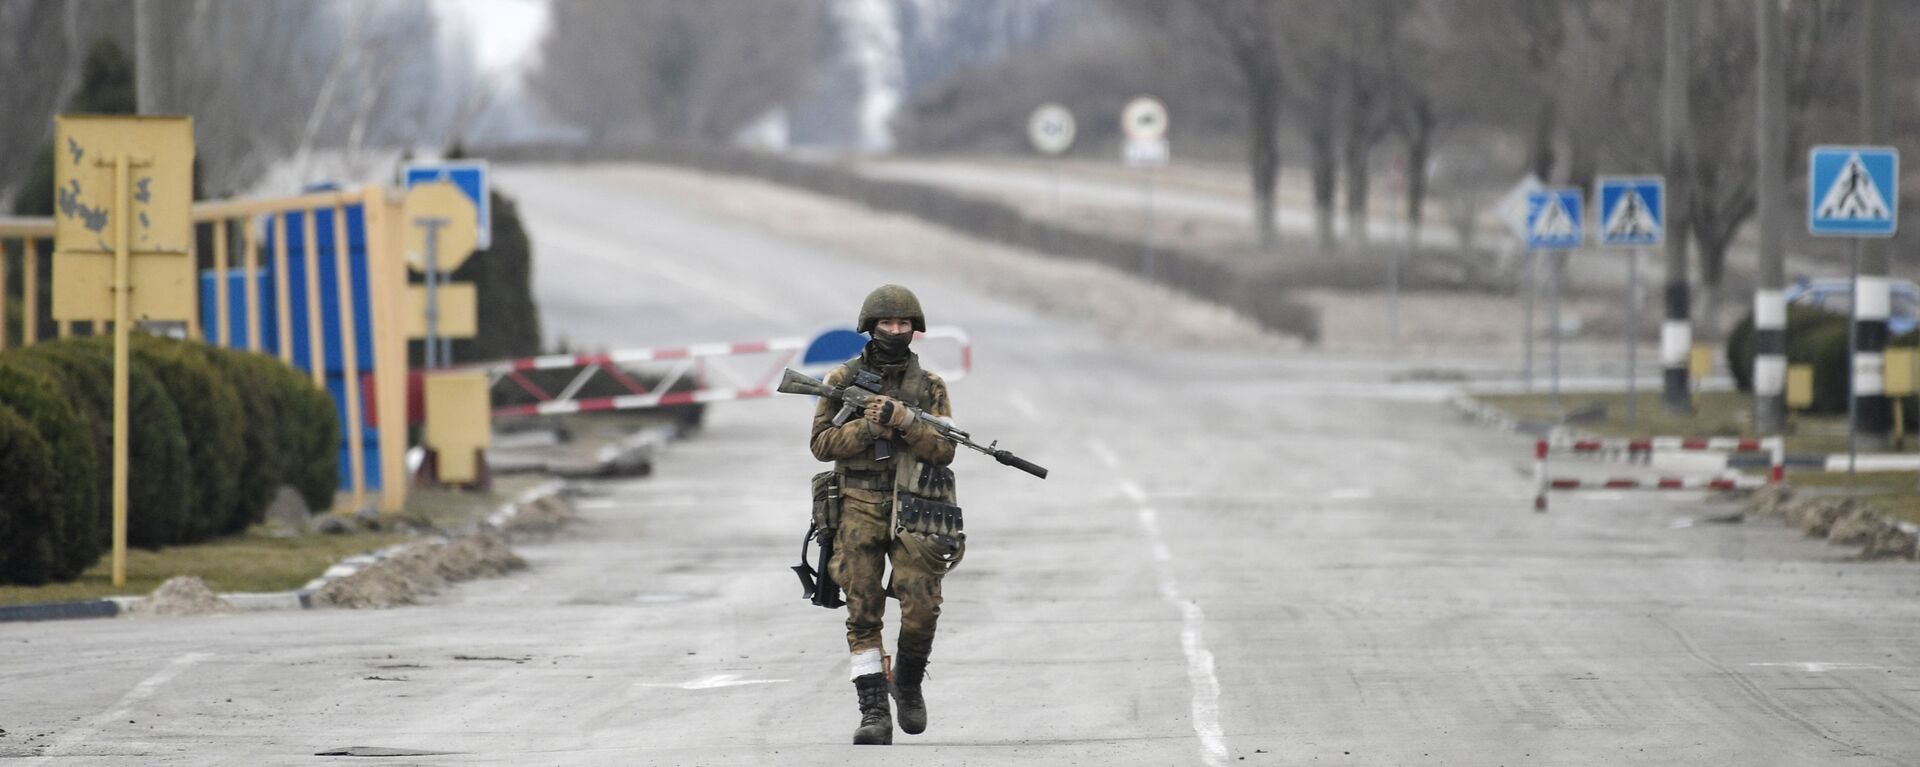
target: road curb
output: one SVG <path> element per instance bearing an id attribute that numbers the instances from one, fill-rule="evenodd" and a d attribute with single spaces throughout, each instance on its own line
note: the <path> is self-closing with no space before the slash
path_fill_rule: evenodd
<path id="1" fill-rule="evenodd" d="M 241 612 L 312 609 L 311 595 L 332 583 L 355 574 L 367 567 L 389 558 L 420 541 L 409 541 L 374 551 L 344 558 L 298 589 L 281 592 L 254 593 L 238 592 L 217 595 Z M 0 623 L 116 617 L 132 613 L 148 597 L 124 596 L 92 600 L 9 606 L 0 606 Z M 501 529 L 518 514 L 522 507 L 565 493 L 567 486 L 564 481 L 556 479 L 532 488 L 488 515 L 479 525 L 484 529 Z"/>

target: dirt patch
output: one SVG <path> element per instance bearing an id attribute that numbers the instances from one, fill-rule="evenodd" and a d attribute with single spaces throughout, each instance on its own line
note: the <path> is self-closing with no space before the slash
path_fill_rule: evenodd
<path id="1" fill-rule="evenodd" d="M 236 608 L 213 592 L 201 577 L 195 576 L 177 576 L 167 580 L 146 598 L 129 606 L 129 614 L 136 616 L 179 616 L 221 614 L 235 612 Z"/>
<path id="2" fill-rule="evenodd" d="M 557 495 L 547 495 L 519 505 L 516 513 L 501 524 L 501 533 L 511 542 L 550 538 L 562 528 L 578 519 L 578 515 L 570 503 Z"/>
<path id="3" fill-rule="evenodd" d="M 348 608 L 384 608 L 415 603 L 421 598 L 438 592 L 451 583 L 504 574 L 525 567 L 525 562 L 510 550 L 500 535 L 482 532 L 447 541 L 420 542 L 411 545 L 394 555 L 323 587 L 311 596 L 312 605 Z"/>
<path id="4" fill-rule="evenodd" d="M 1786 506 L 1794 500 L 1794 493 L 1787 484 L 1767 485 L 1756 491 L 1749 497 L 1745 510 L 1746 514 L 1752 516 L 1779 516 L 1783 514 Z"/>
<path id="5" fill-rule="evenodd" d="M 1298 349 L 1305 344 L 1300 338 L 1270 331 L 1245 315 L 1099 264 L 1050 258 L 1042 254 L 973 239 L 904 215 L 879 213 L 861 206 L 768 183 L 650 166 L 625 166 L 619 171 L 657 190 L 725 216 L 755 223 L 776 234 L 811 241 L 864 260 L 946 275 L 979 289 L 1058 316 L 1087 321 L 1120 341 L 1278 350 Z M 1311 335 L 1313 328 L 1302 328 L 1302 335 Z"/>

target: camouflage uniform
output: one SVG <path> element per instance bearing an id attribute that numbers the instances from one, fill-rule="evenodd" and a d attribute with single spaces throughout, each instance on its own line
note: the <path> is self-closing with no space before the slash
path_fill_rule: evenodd
<path id="1" fill-rule="evenodd" d="M 871 459 L 873 438 L 865 422 L 855 418 L 836 428 L 831 422 L 838 406 L 822 398 L 813 419 L 811 447 L 816 459 L 834 462 L 841 476 L 843 510 L 830 571 L 848 601 L 847 637 L 850 653 L 881 649 L 885 598 L 890 594 L 901 602 L 899 651 L 923 657 L 929 656 L 940 611 L 942 568 L 932 566 L 922 557 L 912 556 L 895 536 L 891 512 L 897 461 L 912 460 L 943 467 L 952 461 L 956 447 L 927 426 L 916 422 L 893 436 L 896 457 L 885 462 Z M 912 354 L 905 364 L 878 365 L 865 353 L 829 374 L 826 384 L 841 386 L 859 369 L 881 374 L 884 394 L 935 416 L 952 416 L 946 385 L 937 375 L 920 369 Z M 892 583 L 882 586 L 888 560 L 893 564 Z"/>

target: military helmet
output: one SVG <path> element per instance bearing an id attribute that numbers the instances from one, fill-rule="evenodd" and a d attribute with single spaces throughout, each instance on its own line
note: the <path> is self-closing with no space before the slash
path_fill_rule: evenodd
<path id="1" fill-rule="evenodd" d="M 925 332 L 926 325 L 921 308 L 916 296 L 905 287 L 889 284 L 875 289 L 864 300 L 858 318 L 857 331 L 863 333 L 870 332 L 881 318 L 906 318 L 910 320 L 915 331 Z"/>

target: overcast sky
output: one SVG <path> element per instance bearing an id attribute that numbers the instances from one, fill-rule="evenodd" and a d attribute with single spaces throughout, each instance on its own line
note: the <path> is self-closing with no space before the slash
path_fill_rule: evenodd
<path id="1" fill-rule="evenodd" d="M 521 70 L 532 63 L 540 39 L 545 30 L 547 13 L 545 0 L 437 0 L 436 7 L 444 17 L 456 20 L 471 37 L 478 65 L 484 71 L 495 73 Z"/>

